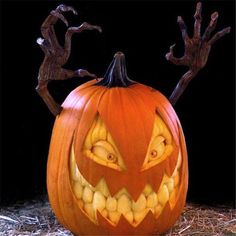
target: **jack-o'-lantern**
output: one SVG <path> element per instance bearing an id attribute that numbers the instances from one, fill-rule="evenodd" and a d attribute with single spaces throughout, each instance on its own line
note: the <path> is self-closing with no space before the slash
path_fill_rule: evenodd
<path id="1" fill-rule="evenodd" d="M 187 168 L 187 153 L 181 126 L 175 112 L 167 99 L 157 91 L 149 87 L 130 80 L 127 76 L 124 61 L 123 53 L 117 53 L 104 78 L 99 81 L 93 80 L 82 85 L 72 91 L 63 104 L 63 109 L 61 113 L 56 119 L 52 137 L 48 163 L 48 191 L 51 204 L 59 220 L 76 235 L 91 234 L 107 235 L 128 234 L 138 235 L 154 232 L 162 233 L 172 226 L 180 214 L 185 203 L 187 188 L 188 173 Z"/>
<path id="2" fill-rule="evenodd" d="M 194 36 L 190 39 L 187 33 L 185 24 L 182 18 L 178 16 L 178 22 L 180 26 L 185 44 L 185 55 L 180 58 L 173 57 L 173 45 L 165 58 L 175 64 L 189 66 L 189 71 L 182 76 L 170 98 L 170 102 L 159 92 L 149 87 L 129 79 L 126 72 L 124 53 L 116 53 L 112 62 L 103 78 L 90 81 L 80 86 L 70 93 L 61 107 L 53 99 L 47 89 L 48 82 L 52 80 L 62 80 L 73 77 L 96 76 L 85 70 L 72 71 L 62 67 L 69 58 L 71 36 L 84 30 L 97 30 L 101 32 L 101 27 L 84 23 L 78 27 L 68 27 L 65 37 L 65 44 L 62 48 L 58 42 L 53 26 L 59 18 L 67 24 L 66 20 L 61 13 L 65 11 L 71 11 L 76 14 L 75 9 L 69 6 L 61 5 L 51 12 L 42 25 L 41 31 L 44 38 L 39 38 L 37 42 L 45 53 L 45 57 L 39 72 L 37 91 L 53 114 L 57 115 L 53 131 L 50 147 L 47 171 L 47 184 L 50 203 L 59 221 L 76 235 L 144 235 L 164 232 L 174 225 L 185 204 L 188 182 L 187 153 L 182 129 L 177 116 L 172 106 L 177 101 L 189 82 L 206 63 L 212 44 L 230 31 L 230 27 L 224 29 L 209 39 L 211 32 L 216 25 L 218 13 L 212 13 L 211 21 L 204 34 L 200 38 L 201 16 L 201 3 L 198 2 L 195 15 Z"/>

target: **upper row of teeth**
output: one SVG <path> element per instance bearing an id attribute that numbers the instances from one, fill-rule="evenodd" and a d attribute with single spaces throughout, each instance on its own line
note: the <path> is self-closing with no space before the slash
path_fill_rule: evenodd
<path id="1" fill-rule="evenodd" d="M 147 184 L 139 197 L 135 203 L 132 199 L 125 187 L 112 197 L 109 192 L 107 185 L 103 177 L 96 186 L 95 188 L 87 182 L 80 173 L 78 169 L 73 155 L 72 154 L 70 165 L 73 190 L 74 193 L 79 202 L 80 208 L 86 212 L 90 219 L 96 222 L 96 211 L 98 210 L 104 217 L 108 219 L 115 224 L 117 224 L 120 218 L 121 214 L 132 224 L 139 224 L 148 212 L 150 210 L 158 217 L 162 211 L 165 205 L 168 200 L 170 201 L 175 198 L 175 195 L 177 191 L 177 187 L 179 183 L 179 168 L 180 164 L 177 165 L 176 169 L 171 177 L 165 175 L 157 193 L 153 191 L 152 187 Z"/>

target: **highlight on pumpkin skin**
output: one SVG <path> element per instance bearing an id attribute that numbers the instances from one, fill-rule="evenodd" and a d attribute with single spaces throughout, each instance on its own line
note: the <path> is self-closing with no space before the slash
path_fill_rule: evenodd
<path id="1" fill-rule="evenodd" d="M 170 155 L 173 150 L 172 141 L 172 136 L 163 120 L 158 116 L 156 116 L 154 123 L 151 140 L 148 149 L 144 162 L 142 169 L 142 171 L 150 168 L 158 164 L 163 161 Z"/>
<path id="2" fill-rule="evenodd" d="M 85 139 L 84 145 L 83 148 L 83 154 L 87 157 L 91 159 L 99 164 L 115 169 L 120 171 L 126 169 L 125 165 L 119 152 L 110 134 L 107 130 L 104 123 L 101 119 L 99 115 L 97 115 Z"/>
<path id="3" fill-rule="evenodd" d="M 111 225 L 116 226 L 122 214 L 128 222 L 134 227 L 138 226 L 149 212 L 150 211 L 154 214 L 155 218 L 159 217 L 168 201 L 172 210 L 175 205 L 177 200 L 177 195 L 179 191 L 180 175 L 180 169 L 182 161 L 181 153 L 179 152 L 178 160 L 174 172 L 170 177 L 166 174 L 164 174 L 161 184 L 156 193 L 148 182 L 135 203 L 126 188 L 121 189 L 112 197 L 110 193 L 105 179 L 101 178 L 97 185 L 93 186 L 83 177 L 78 168 L 75 159 L 73 144 L 72 146 L 70 157 L 70 179 L 73 192 L 77 200 L 78 205 L 81 210 L 94 224 L 98 224 L 97 217 L 97 212 L 98 210 L 101 214 Z"/>

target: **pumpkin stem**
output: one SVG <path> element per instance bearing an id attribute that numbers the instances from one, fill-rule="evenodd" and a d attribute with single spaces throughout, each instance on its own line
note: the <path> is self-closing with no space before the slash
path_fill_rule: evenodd
<path id="1" fill-rule="evenodd" d="M 109 87 L 109 88 L 114 87 L 127 87 L 135 83 L 134 81 L 130 80 L 127 74 L 125 59 L 125 55 L 121 52 L 117 52 L 114 56 L 114 57 L 105 74 L 103 78 L 98 82 L 94 85 L 99 85 Z"/>

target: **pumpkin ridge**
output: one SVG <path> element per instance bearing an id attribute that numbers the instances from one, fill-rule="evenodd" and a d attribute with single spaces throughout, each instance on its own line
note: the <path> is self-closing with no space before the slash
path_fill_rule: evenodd
<path id="1" fill-rule="evenodd" d="M 49 154 L 49 158 L 47 164 L 47 183 L 48 195 L 49 199 L 52 208 L 55 203 L 56 208 L 55 206 L 56 210 L 55 213 L 63 225 L 66 225 L 63 215 L 63 213 L 60 207 L 59 200 L 59 195 L 57 194 L 51 196 L 49 189 L 50 188 L 51 190 L 51 180 L 52 178 L 50 176 L 50 183 L 49 180 L 49 176 L 52 172 L 50 167 L 52 164 L 53 160 L 51 151 L 55 144 L 53 143 L 56 141 L 55 138 L 53 139 L 51 139 L 50 146 Z M 52 133 L 54 134 L 58 131 L 59 127 L 54 125 Z M 56 191 L 58 191 L 57 189 L 58 175 L 56 175 L 56 184 L 53 185 L 56 185 Z M 58 119 L 58 115 L 56 118 L 56 122 Z M 58 165 L 59 167 L 59 162 Z"/>
<path id="2" fill-rule="evenodd" d="M 57 207 L 55 208 L 59 208 L 57 212 L 58 213 L 60 214 L 60 218 L 65 226 L 67 226 L 66 222 L 63 215 L 64 215 L 63 212 L 60 202 L 60 197 L 58 193 L 57 196 L 57 201 L 56 199 L 57 205 L 56 203 Z M 61 114 L 58 117 L 57 115 L 55 123 L 53 130 L 53 135 L 56 131 L 54 129 L 58 129 L 58 126 L 60 123 L 61 125 L 60 120 L 62 120 L 63 122 L 62 116 L 64 115 L 65 111 L 64 109 Z M 51 163 L 53 160 L 54 159 L 51 153 L 51 145 L 53 144 L 50 144 L 50 148 L 49 155 L 50 157 L 47 164 L 51 169 L 50 165 L 52 165 Z M 59 185 L 61 184 L 58 184 L 59 178 L 58 174 L 56 177 L 55 186 L 57 192 L 59 192 Z M 59 138 L 59 140 L 63 140 L 64 138 L 64 136 L 67 130 L 64 130 L 64 135 L 61 134 L 63 133 L 58 134 Z M 62 150 L 62 146 L 60 146 L 60 148 L 58 151 L 58 157 L 62 156 L 61 155 Z M 78 99 L 77 97 L 72 98 L 75 100 L 71 101 L 69 102 L 71 103 L 76 103 Z M 60 167 L 61 160 L 58 160 L 58 170 Z M 54 140 L 51 139 L 51 142 L 58 139 L 55 137 L 54 136 Z M 68 120 L 71 118 L 68 115 L 66 120 Z M 71 115 L 73 111 L 73 109 L 69 111 L 70 113 Z M 51 185 L 48 181 L 47 185 Z M 59 128 L 60 130 L 61 128 L 61 127 Z M 50 169 L 48 168 L 47 168 L 48 170 Z M 65 123 L 67 123 L 66 121 Z"/>
<path id="3" fill-rule="evenodd" d="M 145 111 L 149 111 L 150 114 L 154 114 L 155 112 L 155 107 L 154 110 L 150 108 L 150 106 L 145 103 L 143 99 L 143 93 L 142 96 L 139 96 L 138 97 L 138 93 L 141 95 L 141 92 L 140 94 L 139 91 L 140 93 L 139 89 L 132 89 L 134 88 L 130 89 L 130 90 L 133 94 L 133 99 L 136 104 L 137 104 L 136 99 L 138 99 L 140 103 L 142 103 L 143 104 L 145 109 L 147 110 Z M 150 139 L 151 135 L 151 131 L 150 134 L 148 138 L 146 139 L 149 140 L 148 143 L 149 144 Z M 154 126 L 155 115 L 153 115 L 153 124 Z M 137 107 L 139 107 L 138 105 Z M 140 114 L 140 111 L 139 112 Z"/>
<path id="4" fill-rule="evenodd" d="M 88 105 L 89 102 L 99 91 L 92 89 L 90 92 L 84 91 L 85 94 L 81 95 L 78 100 L 78 96 L 77 95 L 77 100 L 74 104 L 73 109 L 70 114 L 70 118 L 72 118 L 73 120 L 74 113 L 77 109 L 77 104 L 79 104 L 82 98 L 83 100 L 86 96 L 86 102 L 84 102 L 82 110 L 84 111 Z M 64 143 L 64 146 L 60 149 L 63 149 L 62 152 L 63 153 L 67 152 L 65 153 L 69 154 L 70 152 L 70 147 L 69 149 L 67 144 L 66 146 Z M 62 205 L 61 202 L 59 203 L 63 209 L 64 213 L 67 212 L 67 205 L 63 204 L 65 203 L 62 199 Z M 72 224 L 76 224 L 74 221 L 77 218 L 73 217 L 73 223 L 72 223 L 71 219 L 67 217 L 67 220 L 69 220 L 69 224 L 73 227 Z M 76 130 L 76 126 L 75 125 L 73 134 L 72 136 L 71 134 L 71 139 L 69 148 L 72 143 L 73 139 L 73 135 L 75 134 Z M 64 191 L 65 190 L 60 188 L 63 192 L 60 192 L 60 196 L 64 199 Z M 67 170 L 66 168 L 66 175 L 68 178 L 68 182 L 70 181 L 69 178 L 68 168 Z M 73 210 L 72 213 L 75 217 L 76 213 L 75 210 L 74 212 Z M 69 166 L 68 161 L 69 161 L 69 157 L 67 161 L 67 166 Z M 63 168 L 63 165 L 60 165 L 61 168 Z M 69 188 L 71 187 L 68 185 L 69 186 L 65 185 Z M 60 187 L 60 183 L 57 185 Z M 65 162 L 64 160 L 61 161 Z M 68 131 L 67 128 L 66 131 Z M 82 115 L 80 118 L 81 119 Z M 63 156 L 62 153 L 61 155 Z M 63 172 L 62 170 L 61 173 Z M 68 156 L 67 154 L 66 156 Z M 90 94 L 87 94 L 88 93 Z M 83 115 L 83 112 L 82 113 Z M 73 200 L 73 197 L 72 198 Z M 76 226 L 75 227 L 76 229 Z"/>
<path id="5" fill-rule="evenodd" d="M 97 108 L 99 103 L 100 103 L 101 97 L 105 94 L 106 90 L 107 89 L 103 89 L 103 91 L 97 90 L 97 88 L 96 87 L 92 87 L 94 91 L 90 97 L 86 102 L 85 107 L 84 105 L 82 112 L 81 110 L 81 115 L 80 120 L 75 129 L 76 134 L 77 133 L 81 124 L 81 120 L 83 119 L 83 116 L 85 116 L 85 111 L 89 106 L 90 108 L 90 103 L 93 102 L 94 97 L 96 100 L 96 96 L 99 96 L 99 98 L 96 102 L 97 104 Z M 86 134 L 89 130 L 93 122 L 93 120 L 91 120 L 91 123 L 87 131 L 86 130 Z M 76 152 L 76 154 L 78 150 L 77 146 L 75 150 Z M 76 161 L 77 163 L 79 162 L 77 161 Z M 75 141 L 76 143 L 76 138 Z"/>
<path id="6" fill-rule="evenodd" d="M 79 103 L 81 99 L 83 99 L 86 94 L 86 91 L 84 91 L 85 95 L 81 96 L 78 100 L 78 96 L 74 97 L 74 101 L 70 101 L 71 104 L 74 104 L 72 105 L 70 105 L 70 109 L 63 110 L 62 112 L 57 118 L 56 124 L 61 126 L 61 119 L 65 124 L 69 124 L 71 123 L 70 120 L 73 119 L 73 115 L 76 108 L 75 104 Z M 65 226 L 66 228 L 68 224 L 67 223 L 64 216 L 64 206 L 62 198 L 61 200 L 61 196 L 62 196 L 60 191 L 61 189 L 61 185 L 60 181 L 59 176 L 57 176 L 56 185 L 58 187 L 56 187 L 58 194 L 58 202 L 57 207 L 58 207 L 60 212 L 61 212 L 62 219 Z M 66 127 L 64 127 L 64 132 L 62 133 L 58 133 L 59 139 L 62 140 L 68 140 L 65 138 L 68 134 L 68 128 Z M 62 153 L 64 152 L 64 148 L 67 146 L 65 142 L 64 145 L 60 145 L 60 148 L 58 152 L 58 157 L 55 158 L 57 158 L 63 156 Z M 61 165 L 62 160 L 63 161 L 61 157 L 59 161 L 58 159 L 58 166 L 59 172 L 62 167 L 63 169 L 63 165 Z M 62 116 L 66 116 L 67 119 L 66 119 Z"/>
<path id="7" fill-rule="evenodd" d="M 146 99 L 147 95 L 151 97 L 151 94 L 147 93 L 146 91 L 140 90 L 140 87 L 143 89 L 149 89 L 149 87 L 151 91 L 152 89 L 152 88 L 147 86 L 143 84 L 138 83 L 137 86 L 138 84 L 139 88 L 138 89 L 134 89 L 136 88 L 134 87 L 131 88 L 133 92 L 134 92 L 137 94 L 137 98 L 138 97 L 145 97 L 146 100 L 147 98 Z M 158 105 L 158 104 L 156 105 L 151 103 L 147 103 L 149 104 L 146 104 L 146 108 L 152 113 L 155 112 L 156 108 Z M 157 91 L 159 95 L 160 92 Z M 143 103 L 145 102 L 142 99 Z M 150 107 L 153 106 L 153 108 Z M 157 98 L 156 100 L 158 100 Z M 138 95 L 139 93 L 139 96 Z M 152 98 L 153 100 L 153 97 Z"/>
<path id="8" fill-rule="evenodd" d="M 136 105 L 133 106 L 133 107 L 137 114 L 137 118 L 139 119 L 142 126 L 142 130 L 144 134 L 145 138 L 144 140 L 146 141 L 145 146 L 146 144 L 146 149 L 145 154 L 147 153 L 149 144 L 151 138 L 152 132 L 152 127 L 151 129 L 149 128 L 147 132 L 147 124 L 145 126 L 145 123 L 150 123 L 149 122 L 145 122 L 145 120 L 139 118 L 142 117 L 143 119 L 142 115 L 146 113 L 144 111 L 143 114 L 140 110 L 140 104 L 141 102 L 144 106 L 142 108 L 144 107 L 146 109 L 147 105 L 146 107 L 145 104 L 142 98 L 138 96 L 135 96 L 135 90 L 131 90 L 131 89 L 129 90 L 130 98 L 131 102 Z M 153 114 L 152 121 L 152 126 L 153 128 L 155 117 Z M 151 111 L 153 112 L 149 114 L 152 114 L 156 111 Z M 143 166 L 140 166 L 140 170 L 142 167 Z M 149 133 L 148 135 L 146 134 Z M 147 110 L 149 110 L 148 108 Z"/>
<path id="9" fill-rule="evenodd" d="M 58 205 L 62 212 L 64 212 L 64 203 L 63 199 L 61 199 L 63 195 L 60 194 L 61 187 L 60 186 L 61 184 L 58 176 L 57 181 L 57 190 L 59 194 L 58 195 Z M 74 100 L 72 108 L 69 112 L 67 122 L 64 122 L 69 124 L 71 119 L 73 119 L 73 113 L 75 109 L 76 111 L 76 104 L 80 102 L 81 99 L 83 99 L 83 96 L 82 96 L 78 99 L 77 95 L 75 98 L 75 102 Z M 63 146 L 62 144 L 60 149 L 59 156 L 61 157 L 63 153 L 64 152 L 65 152 L 64 150 L 67 145 L 66 146 L 65 142 Z M 63 169 L 63 165 L 61 165 L 61 163 L 63 160 L 60 157 L 59 165 L 59 172 L 62 167 Z M 68 130 L 65 128 L 63 137 L 65 137 L 67 136 Z M 68 224 L 63 218 L 66 228 Z M 60 116 L 62 115 L 61 113 Z M 62 138 L 64 139 L 66 138 Z M 69 224 L 70 226 L 70 223 Z"/>

